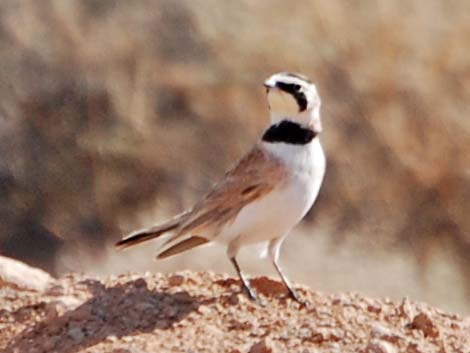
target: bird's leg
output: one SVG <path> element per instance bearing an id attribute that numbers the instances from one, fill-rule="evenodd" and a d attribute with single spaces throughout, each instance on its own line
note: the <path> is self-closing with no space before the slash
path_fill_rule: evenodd
<path id="1" fill-rule="evenodd" d="M 289 293 L 289 296 L 294 300 L 303 305 L 309 304 L 300 297 L 292 286 L 288 279 L 283 273 L 277 261 L 278 261 L 280 246 L 282 243 L 283 238 L 277 238 L 270 241 L 269 246 L 269 255 L 276 270 L 283 282 Z"/>
<path id="2" fill-rule="evenodd" d="M 250 299 L 256 302 L 258 302 L 258 298 L 256 294 L 251 287 L 249 282 L 244 276 L 236 260 L 235 256 L 229 258 L 235 268 L 244 288 L 246 291 Z"/>
<path id="3" fill-rule="evenodd" d="M 281 269 L 277 263 L 277 261 L 273 261 L 273 264 L 275 268 L 282 280 L 284 284 L 288 290 L 290 297 L 296 301 L 302 304 L 306 302 L 302 299 L 301 299 L 295 290 L 292 286 L 288 279 L 283 273 Z"/>

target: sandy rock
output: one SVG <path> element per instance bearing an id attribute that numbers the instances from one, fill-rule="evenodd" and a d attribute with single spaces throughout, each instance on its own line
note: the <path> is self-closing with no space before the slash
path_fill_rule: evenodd
<path id="1" fill-rule="evenodd" d="M 47 273 L 39 269 L 27 265 L 19 261 L 6 257 L 0 256 L 0 287 L 5 286 L 10 286 L 21 289 L 29 290 L 42 291 L 46 289 L 49 284 L 53 281 L 52 277 Z"/>
<path id="2" fill-rule="evenodd" d="M 434 338 L 439 336 L 439 331 L 434 323 L 429 317 L 429 316 L 424 313 L 420 313 L 414 317 L 412 322 L 409 326 L 410 328 L 419 330 L 423 333 L 425 337 L 432 337 Z"/>
<path id="3" fill-rule="evenodd" d="M 374 339 L 369 342 L 369 343 L 365 351 L 367 353 L 395 353 L 398 351 L 389 343 L 378 339 Z"/>
<path id="4" fill-rule="evenodd" d="M 249 353 L 272 353 L 272 349 L 268 347 L 265 340 L 264 339 L 256 343 L 249 349 Z"/>
<path id="5" fill-rule="evenodd" d="M 69 328 L 68 334 L 74 341 L 78 343 L 82 341 L 84 337 L 85 336 L 83 331 L 82 328 L 78 327 L 74 327 L 70 329 Z"/>
<path id="6" fill-rule="evenodd" d="M 134 273 L 100 279 L 71 274 L 55 281 L 45 292 L 25 291 L 12 286 L 0 288 L 0 352 L 5 353 L 51 352 L 78 353 L 204 352 L 259 353 L 293 352 L 316 353 L 383 353 L 470 352 L 470 320 L 407 299 L 405 304 L 388 300 L 365 298 L 357 294 L 343 293 L 328 296 L 303 287 L 298 288 L 304 298 L 313 304 L 309 307 L 301 306 L 287 298 L 280 282 L 263 276 L 251 282 L 265 305 L 254 304 L 240 289 L 237 279 L 214 273 L 185 271 L 175 274 L 146 274 L 143 278 Z"/>

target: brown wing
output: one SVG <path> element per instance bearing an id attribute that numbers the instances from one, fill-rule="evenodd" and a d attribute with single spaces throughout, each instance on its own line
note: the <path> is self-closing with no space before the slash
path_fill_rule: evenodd
<path id="1" fill-rule="evenodd" d="M 286 176 L 286 171 L 278 159 L 258 146 L 256 146 L 230 170 L 226 173 L 222 182 L 217 185 L 199 202 L 195 205 L 179 228 L 175 235 L 170 238 L 167 243 L 175 240 L 187 234 L 197 234 L 206 238 L 210 239 L 217 234 L 221 227 L 235 218 L 242 208 L 252 201 L 262 197 L 268 193 L 285 180 Z"/>

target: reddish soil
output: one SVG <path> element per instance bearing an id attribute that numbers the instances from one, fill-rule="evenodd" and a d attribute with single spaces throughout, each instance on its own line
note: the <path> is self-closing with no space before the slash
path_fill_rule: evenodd
<path id="1" fill-rule="evenodd" d="M 5 352 L 29 353 L 50 352 L 70 353 L 86 352 L 142 353 L 147 352 L 224 352 L 239 353 L 300 352 L 304 353 L 335 352 L 391 353 L 396 352 L 419 353 L 466 353 L 470 352 L 470 318 L 463 318 L 420 303 L 415 303 L 405 299 L 401 302 L 366 298 L 357 294 L 339 294 L 327 295 L 299 286 L 300 294 L 311 303 L 310 307 L 302 307 L 288 298 L 280 282 L 264 277 L 253 279 L 254 288 L 260 293 L 264 305 L 253 303 L 240 291 L 240 281 L 224 275 L 209 273 L 182 272 L 168 275 L 158 274 L 123 275 L 102 279 L 71 275 L 50 282 L 45 290 L 22 289 L 4 284 L 0 286 L 0 351 Z"/>

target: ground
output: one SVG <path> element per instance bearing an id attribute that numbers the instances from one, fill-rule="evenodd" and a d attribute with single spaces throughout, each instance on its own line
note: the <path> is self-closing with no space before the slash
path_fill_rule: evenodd
<path id="1" fill-rule="evenodd" d="M 310 302 L 310 307 L 303 307 L 287 298 L 285 290 L 279 281 L 264 277 L 253 279 L 254 288 L 261 294 L 262 305 L 250 301 L 240 289 L 240 281 L 226 275 L 204 272 L 199 273 L 186 271 L 172 274 L 126 274 L 105 278 L 92 278 L 75 274 L 58 279 L 50 279 L 44 289 L 32 288 L 0 281 L 0 351 L 5 352 L 31 353 L 48 352 L 72 353 L 79 352 L 103 352 L 126 353 L 161 352 L 220 352 L 243 353 L 294 352 L 315 353 L 319 352 L 410 353 L 466 353 L 470 352 L 470 319 L 447 313 L 422 303 L 416 303 L 407 299 L 397 302 L 386 299 L 370 299 L 355 293 L 323 294 L 304 287 L 298 287 L 299 293 Z"/>

